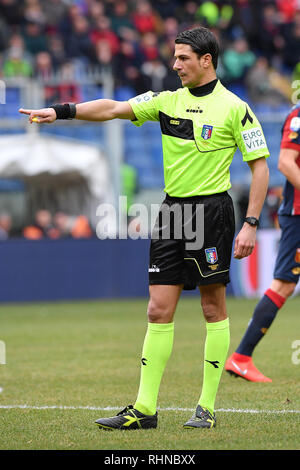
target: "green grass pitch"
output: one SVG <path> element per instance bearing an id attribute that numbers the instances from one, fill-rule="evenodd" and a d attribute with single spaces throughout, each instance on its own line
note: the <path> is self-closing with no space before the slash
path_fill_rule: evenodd
<path id="1" fill-rule="evenodd" d="M 255 365 L 274 381 L 270 384 L 255 384 L 223 374 L 216 402 L 218 426 L 212 430 L 184 430 L 182 425 L 191 414 L 198 400 L 202 381 L 202 369 L 205 326 L 198 297 L 183 297 L 179 303 L 175 318 L 175 338 L 173 352 L 162 381 L 159 398 L 159 426 L 156 430 L 121 432 L 100 431 L 93 422 L 101 416 L 110 416 L 135 400 L 139 381 L 141 350 L 147 323 L 146 311 L 147 299 L 133 300 L 0 305 L 0 339 L 6 344 L 6 365 L 0 365 L 0 385 L 3 389 L 0 395 L 0 449 L 93 449 L 118 450 L 141 449 L 147 450 L 250 449 L 299 449 L 300 423 L 300 366 L 292 357 L 300 357 L 292 347 L 293 342 L 300 339 L 300 297 L 291 298 L 282 309 L 274 323 L 254 354 Z M 231 327 L 230 353 L 235 349 L 251 316 L 257 300 L 229 299 L 227 303 Z M 102 411 L 106 406 L 114 409 Z"/>

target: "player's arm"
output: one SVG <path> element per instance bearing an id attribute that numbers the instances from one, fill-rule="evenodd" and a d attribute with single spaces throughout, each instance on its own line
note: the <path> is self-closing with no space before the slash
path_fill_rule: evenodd
<path id="1" fill-rule="evenodd" d="M 254 217 L 258 219 L 261 213 L 262 208 L 267 194 L 269 178 L 269 170 L 265 156 L 251 161 L 247 162 L 251 170 L 252 174 L 252 179 L 250 188 L 248 208 L 247 209 L 246 217 Z"/>
<path id="2" fill-rule="evenodd" d="M 290 148 L 282 148 L 280 152 L 278 164 L 278 168 L 288 180 L 296 189 L 300 191 L 300 169 L 296 162 L 299 157 L 299 150 L 294 149 Z M 300 144 L 299 147 L 300 150 Z"/>
<path id="3" fill-rule="evenodd" d="M 71 117 L 81 120 L 92 121 L 106 121 L 118 118 L 121 119 L 135 120 L 135 115 L 129 103 L 107 99 L 99 99 L 70 106 L 68 105 L 54 105 L 54 107 L 44 108 L 36 110 L 19 108 L 19 112 L 29 116 L 29 122 L 47 123 L 51 123 L 58 119 L 67 119 Z M 71 112 L 70 116 L 68 116 L 68 112 Z"/>
<path id="4" fill-rule="evenodd" d="M 248 208 L 247 209 L 246 217 L 252 217 L 259 218 L 267 193 L 269 178 L 269 171 L 266 159 L 263 157 L 247 162 L 252 172 L 252 179 L 250 188 Z M 234 258 L 240 259 L 249 256 L 252 252 L 255 246 L 256 240 L 256 233 L 257 227 L 253 226 L 246 222 L 244 222 L 241 230 L 237 236 L 235 241 L 234 252 Z"/>

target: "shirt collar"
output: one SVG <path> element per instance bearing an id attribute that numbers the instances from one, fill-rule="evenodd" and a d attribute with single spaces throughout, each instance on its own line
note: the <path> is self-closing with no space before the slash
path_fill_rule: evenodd
<path id="1" fill-rule="evenodd" d="M 204 85 L 193 88 L 190 88 L 188 89 L 191 94 L 197 97 L 202 97 L 212 93 L 218 81 L 218 78 L 217 78 L 212 81 L 207 83 Z"/>

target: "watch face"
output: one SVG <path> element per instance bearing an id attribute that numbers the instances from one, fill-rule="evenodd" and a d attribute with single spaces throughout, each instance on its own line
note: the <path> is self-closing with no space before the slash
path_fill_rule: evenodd
<path id="1" fill-rule="evenodd" d="M 244 220 L 247 222 L 252 226 L 258 226 L 258 220 L 254 217 L 248 217 Z"/>

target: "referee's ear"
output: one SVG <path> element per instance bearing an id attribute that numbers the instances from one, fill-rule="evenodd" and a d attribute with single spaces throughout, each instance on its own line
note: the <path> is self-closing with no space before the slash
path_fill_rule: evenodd
<path id="1" fill-rule="evenodd" d="M 200 57 L 200 61 L 203 63 L 201 64 L 203 68 L 207 69 L 212 66 L 214 67 L 212 61 L 212 55 L 210 53 L 206 53 Z"/>

